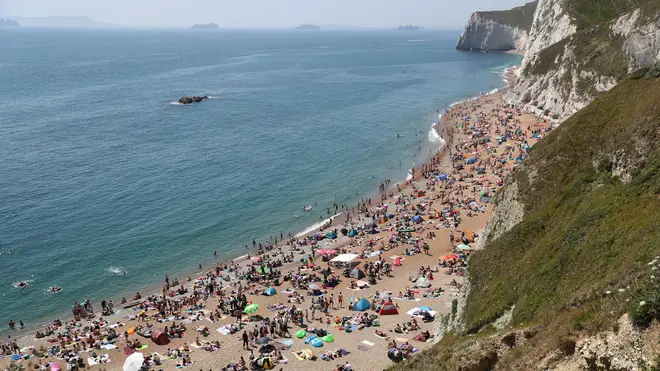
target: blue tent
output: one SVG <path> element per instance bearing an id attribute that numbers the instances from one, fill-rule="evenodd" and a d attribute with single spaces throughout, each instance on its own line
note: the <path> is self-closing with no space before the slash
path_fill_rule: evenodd
<path id="1" fill-rule="evenodd" d="M 426 306 L 422 306 L 417 308 L 420 310 L 425 311 L 431 311 L 432 309 L 430 307 Z"/>
<path id="2" fill-rule="evenodd" d="M 468 158 L 466 162 L 468 164 L 473 164 L 477 162 L 477 158 Z"/>
<path id="3" fill-rule="evenodd" d="M 359 311 L 364 311 L 368 310 L 371 306 L 370 302 L 365 298 L 362 298 L 353 305 L 353 309 Z"/>
<path id="4" fill-rule="evenodd" d="M 273 287 L 269 287 L 269 288 L 265 290 L 264 294 L 268 296 L 271 296 L 276 294 L 277 292 L 275 288 Z"/>
<path id="5" fill-rule="evenodd" d="M 412 220 L 415 222 L 420 222 L 422 220 L 421 216 L 417 215 L 413 216 Z"/>
<path id="6" fill-rule="evenodd" d="M 358 234 L 357 230 L 353 229 L 348 232 L 348 236 L 351 237 L 357 236 Z"/>
<path id="7" fill-rule="evenodd" d="M 335 239 L 337 238 L 337 234 L 331 231 L 331 232 L 326 233 L 325 237 L 331 239 Z"/>
<path id="8" fill-rule="evenodd" d="M 447 180 L 448 176 L 447 178 L 447 174 L 443 174 L 445 173 L 441 174 L 438 178 L 439 178 L 439 180 L 445 181 L 443 180 Z"/>
<path id="9" fill-rule="evenodd" d="M 317 347 L 322 347 L 323 345 L 323 344 L 322 340 L 318 338 L 315 338 L 310 342 L 312 346 Z"/>

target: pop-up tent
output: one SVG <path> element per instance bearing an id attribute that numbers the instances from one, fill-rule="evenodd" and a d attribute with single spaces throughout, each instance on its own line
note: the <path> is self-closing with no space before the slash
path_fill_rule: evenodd
<path id="1" fill-rule="evenodd" d="M 151 338 L 154 343 L 158 345 L 165 345 L 169 343 L 170 341 L 169 336 L 164 331 L 160 329 L 157 329 L 152 332 Z"/>
<path id="2" fill-rule="evenodd" d="M 337 238 L 337 234 L 335 232 L 331 231 L 325 234 L 325 236 L 326 238 L 331 239 L 335 239 Z"/>
<path id="3" fill-rule="evenodd" d="M 427 288 L 431 286 L 431 283 L 427 278 L 423 277 L 419 277 L 415 283 L 415 287 L 422 288 Z"/>
<path id="4" fill-rule="evenodd" d="M 399 313 L 396 307 L 392 302 L 393 301 L 387 301 L 387 302 L 383 304 L 380 308 L 379 313 L 381 315 L 392 315 L 399 314 Z"/>
<path id="5" fill-rule="evenodd" d="M 366 298 L 362 298 L 354 304 L 353 305 L 353 309 L 359 311 L 364 311 L 368 310 L 371 306 L 370 302 Z"/>
<path id="6" fill-rule="evenodd" d="M 349 277 L 357 279 L 360 279 L 365 277 L 365 273 L 361 270 L 359 268 L 355 268 L 351 270 L 349 274 Z"/>
<path id="7" fill-rule="evenodd" d="M 277 292 L 275 288 L 274 287 L 270 287 L 264 291 L 264 295 L 268 296 L 272 296 L 276 294 Z"/>

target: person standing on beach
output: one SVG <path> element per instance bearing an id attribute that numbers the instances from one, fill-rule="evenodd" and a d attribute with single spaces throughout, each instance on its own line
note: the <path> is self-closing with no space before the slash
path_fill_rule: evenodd
<path id="1" fill-rule="evenodd" d="M 338 300 L 339 308 L 343 308 L 343 296 L 341 292 L 340 292 L 338 296 Z"/>
<path id="2" fill-rule="evenodd" d="M 249 341 L 248 337 L 247 330 L 245 330 L 242 335 L 243 345 L 243 349 L 248 350 L 249 348 Z"/>

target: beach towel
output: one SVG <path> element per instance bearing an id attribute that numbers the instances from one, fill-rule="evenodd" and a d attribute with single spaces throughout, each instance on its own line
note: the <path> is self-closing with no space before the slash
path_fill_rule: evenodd
<path id="1" fill-rule="evenodd" d="M 231 331 L 229 326 L 225 326 L 218 328 L 216 331 L 223 335 L 230 335 Z"/>
<path id="2" fill-rule="evenodd" d="M 143 350 L 148 348 L 148 345 L 146 344 L 141 344 L 143 345 L 139 345 L 141 346 L 136 348 L 138 350 Z"/>
<path id="3" fill-rule="evenodd" d="M 108 354 L 99 355 L 96 359 L 92 357 L 88 357 L 87 360 L 88 364 L 91 366 L 104 363 L 110 363 L 111 361 Z"/>
<path id="4" fill-rule="evenodd" d="M 117 347 L 116 345 L 112 344 L 105 344 L 101 346 L 102 349 L 109 350 L 116 349 Z"/>
<path id="5" fill-rule="evenodd" d="M 398 342 L 404 343 L 409 341 L 408 339 L 399 337 L 394 339 L 394 340 Z"/>
<path id="6" fill-rule="evenodd" d="M 373 347 L 374 345 L 375 344 L 366 340 L 363 340 L 358 346 L 357 348 L 360 350 L 365 351 L 370 351 Z"/>

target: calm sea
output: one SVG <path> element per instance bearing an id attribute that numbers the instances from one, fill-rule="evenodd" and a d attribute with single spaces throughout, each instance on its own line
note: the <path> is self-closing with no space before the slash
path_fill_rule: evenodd
<path id="1" fill-rule="evenodd" d="M 403 180 L 409 168 L 440 144 L 428 133 L 440 110 L 450 103 L 502 86 L 502 70 L 520 61 L 514 55 L 466 53 L 453 50 L 458 32 L 346 31 L 89 31 L 18 29 L 0 31 L 0 277 L 0 329 L 5 330 L 8 319 L 35 325 L 65 311 L 77 300 L 98 300 L 131 293 L 202 264 L 209 267 L 215 260 L 241 255 L 253 239 L 301 231 L 327 216 L 326 210 L 333 202 L 350 204 L 375 192 L 381 179 Z M 181 95 L 209 95 L 212 99 L 189 106 L 173 104 Z M 54 284 L 64 288 L 58 295 L 45 293 Z M 29 288 L 16 289 L 15 282 L 31 280 Z M 315 205 L 311 213 L 301 211 L 304 205 Z"/>

